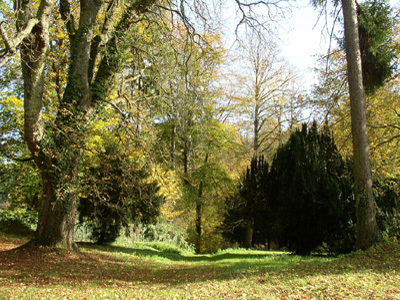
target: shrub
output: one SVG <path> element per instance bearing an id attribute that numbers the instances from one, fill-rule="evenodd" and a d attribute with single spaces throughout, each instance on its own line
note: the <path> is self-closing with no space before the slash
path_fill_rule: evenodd
<path id="1" fill-rule="evenodd" d="M 399 189 L 398 180 L 390 180 L 388 179 L 383 181 L 379 180 L 374 180 L 374 196 L 376 204 L 375 208 L 376 210 L 376 217 L 379 228 L 385 240 L 400 240 L 400 193 Z"/>
<path id="2" fill-rule="evenodd" d="M 106 244 L 114 242 L 119 235 L 122 228 L 127 227 L 133 222 L 151 223 L 159 216 L 160 205 L 163 199 L 159 194 L 159 188 L 157 184 L 148 180 L 148 176 L 144 166 L 131 159 L 127 155 L 119 153 L 114 144 L 110 145 L 106 145 L 105 152 L 99 153 L 99 158 L 102 163 L 99 165 L 90 166 L 86 171 L 86 177 L 83 183 L 83 195 L 80 199 L 79 209 L 79 223 L 84 224 L 90 229 L 92 239 L 99 244 Z"/>
<path id="3" fill-rule="evenodd" d="M 20 235 L 22 236 L 31 235 L 34 233 L 37 222 L 37 213 L 33 211 L 21 210 L 22 209 L 10 210 L 0 210 L 0 231 L 10 234 Z"/>
<path id="4" fill-rule="evenodd" d="M 136 242 L 157 243 L 168 244 L 174 247 L 182 250 L 188 252 L 194 252 L 194 245 L 187 243 L 187 235 L 185 229 L 178 225 L 170 222 L 165 221 L 162 217 L 156 223 L 152 224 L 138 224 L 134 225 L 129 234 L 129 238 L 131 242 Z"/>

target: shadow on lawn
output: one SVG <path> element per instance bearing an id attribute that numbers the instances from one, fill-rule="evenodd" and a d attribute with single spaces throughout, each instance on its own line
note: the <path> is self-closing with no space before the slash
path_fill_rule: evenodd
<path id="1" fill-rule="evenodd" d="M 175 252 L 168 252 L 149 249 L 139 249 L 117 246 L 89 246 L 105 253 L 123 253 L 140 257 L 161 258 L 177 263 L 176 268 L 184 271 L 189 277 L 185 280 L 190 280 L 192 272 L 196 273 L 198 271 L 208 273 L 207 277 L 213 277 L 210 279 L 223 278 L 233 278 L 251 274 L 255 275 L 268 273 L 273 274 L 284 273 L 288 274 L 292 273 L 299 277 L 303 277 L 319 275 L 334 274 L 338 275 L 349 273 L 369 271 L 385 274 L 394 270 L 400 271 L 400 243 L 385 243 L 364 252 L 357 252 L 347 255 L 337 257 L 321 256 L 300 256 L 288 254 L 265 253 L 227 253 L 212 255 L 185 255 Z"/>
<path id="2" fill-rule="evenodd" d="M 142 257 L 148 257 L 161 258 L 173 261 L 180 262 L 215 262 L 233 260 L 246 260 L 263 259 L 270 256 L 275 255 L 285 255 L 284 253 L 280 254 L 273 254 L 259 253 L 261 254 L 254 253 L 250 254 L 246 253 L 228 253 L 209 255 L 189 255 L 182 254 L 177 251 L 166 251 L 154 249 L 139 249 L 127 247 L 119 246 L 113 246 L 109 245 L 105 246 L 99 246 L 92 244 L 86 244 L 79 244 L 85 247 L 90 246 L 88 247 L 96 248 L 101 251 L 114 252 L 134 255 Z"/>
<path id="3" fill-rule="evenodd" d="M 16 252 L 0 253 L 0 285 L 11 285 L 17 283 L 40 286 L 49 285 L 88 285 L 111 286 L 118 285 L 127 286 L 132 283 L 144 285 L 162 284 L 167 285 L 177 285 L 215 280 L 228 280 L 247 277 L 251 280 L 279 280 L 283 277 L 307 278 L 309 276 L 365 271 L 370 269 L 378 273 L 386 273 L 390 269 L 400 270 L 400 246 L 385 246 L 389 249 L 380 249 L 375 252 L 360 253 L 336 259 L 325 259 L 318 257 L 301 257 L 289 255 L 284 255 L 225 253 L 218 255 L 200 255 L 186 256 L 179 253 L 158 251 L 154 249 L 138 249 L 115 246 L 98 246 L 90 244 L 80 244 L 84 251 L 79 254 L 51 251 L 39 248 L 34 252 L 23 250 Z M 114 254 L 120 253 L 132 255 L 132 259 L 126 256 L 119 256 Z M 159 261 L 152 259 L 139 259 L 142 258 L 163 258 Z M 387 250 L 393 257 L 385 256 Z"/>
<path id="4" fill-rule="evenodd" d="M 251 275 L 264 274 L 273 270 L 277 271 L 287 268 L 288 264 L 284 260 L 273 262 L 261 259 L 267 255 L 247 254 L 231 254 L 227 253 L 213 256 L 185 256 L 178 253 L 165 252 L 148 249 L 136 249 L 114 246 L 100 246 L 85 244 L 81 244 L 82 252 L 66 252 L 62 250 L 41 248 L 23 249 L 14 251 L 0 252 L 0 286 L 20 284 L 36 286 L 69 285 L 113 286 L 120 285 L 124 286 L 132 284 L 149 285 L 157 284 L 168 285 L 177 285 L 202 282 L 213 280 L 229 280 Z M 166 258 L 171 261 L 163 260 L 159 261 L 152 259 L 140 259 L 154 257 Z M 117 255 L 121 253 L 132 255 L 132 259 L 125 256 Z"/>
<path id="5" fill-rule="evenodd" d="M 118 270 L 126 259 L 118 254 L 124 254 L 131 255 L 137 259 L 146 258 L 141 264 L 135 265 L 135 275 L 126 276 L 124 280 L 131 282 L 140 282 L 170 284 L 175 285 L 214 280 L 228 280 L 258 275 L 263 276 L 268 273 L 275 273 L 276 274 L 294 267 L 305 260 L 309 264 L 322 258 L 312 257 L 304 258 L 298 257 L 296 262 L 292 259 L 288 259 L 291 255 L 268 253 L 226 253 L 210 255 L 186 255 L 176 252 L 160 251 L 156 249 L 140 249 L 118 246 L 101 246 L 93 244 L 82 244 L 81 242 L 80 247 L 89 250 L 98 250 L 95 255 L 108 265 L 107 271 L 102 274 L 116 273 L 114 279 L 121 278 L 117 276 Z"/>

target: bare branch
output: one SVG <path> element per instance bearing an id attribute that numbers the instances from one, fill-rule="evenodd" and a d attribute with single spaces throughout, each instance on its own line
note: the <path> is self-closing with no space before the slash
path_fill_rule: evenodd
<path id="1" fill-rule="evenodd" d="M 0 33 L 1 37 L 4 42 L 6 48 L 1 52 L 3 52 L 0 57 L 1 61 L 0 62 L 0 67 L 2 66 L 10 60 L 11 56 L 15 54 L 17 49 L 20 45 L 24 39 L 28 37 L 32 31 L 32 30 L 39 22 L 38 18 L 33 18 L 29 20 L 24 29 L 20 31 L 16 34 L 14 38 L 10 39 L 7 35 L 3 27 L 2 26 L 3 22 L 0 23 Z"/>

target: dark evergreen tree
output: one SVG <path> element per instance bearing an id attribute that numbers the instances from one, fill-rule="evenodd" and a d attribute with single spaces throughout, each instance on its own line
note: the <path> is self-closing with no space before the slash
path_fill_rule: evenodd
<path id="1" fill-rule="evenodd" d="M 393 31 L 395 22 L 390 4 L 385 0 L 374 0 L 364 2 L 358 6 L 358 11 L 359 39 L 362 63 L 363 79 L 364 88 L 367 94 L 373 93 L 375 90 L 383 85 L 385 80 L 391 76 L 395 68 L 395 62 L 396 54 L 395 43 L 392 41 L 394 36 Z"/>
<path id="2" fill-rule="evenodd" d="M 343 252 L 350 251 L 354 244 L 355 203 L 351 176 L 346 164 L 340 155 L 335 145 L 333 137 L 326 125 L 319 131 L 315 121 L 309 129 L 306 124 L 292 133 L 288 141 L 280 147 L 274 157 L 270 170 L 262 157 L 253 159 L 250 166 L 241 180 L 238 192 L 227 200 L 228 210 L 224 223 L 225 236 L 232 241 L 238 242 L 241 246 L 247 246 L 247 227 L 250 219 L 253 223 L 253 243 L 270 245 L 274 242 L 299 254 L 308 254 L 321 246 L 327 246 L 329 251 L 336 252 Z"/>
<path id="3" fill-rule="evenodd" d="M 253 158 L 250 165 L 240 180 L 238 191 L 227 199 L 227 214 L 225 218 L 223 226 L 224 234 L 230 241 L 237 242 L 244 247 L 251 248 L 254 244 L 263 242 L 262 238 L 265 234 L 264 226 L 259 226 L 266 223 L 263 219 L 263 211 L 265 211 L 266 202 L 264 184 L 266 184 L 265 179 L 268 174 L 268 165 L 265 161 L 263 156 Z"/>
<path id="4" fill-rule="evenodd" d="M 274 158 L 270 172 L 269 197 L 278 203 L 276 207 L 278 241 L 281 246 L 285 245 L 291 250 L 299 254 L 308 254 L 319 246 L 325 243 L 334 251 L 344 251 L 352 249 L 354 241 L 354 203 L 351 183 L 346 166 L 335 145 L 331 134 L 326 125 L 319 133 L 316 122 L 308 129 L 304 123 L 301 130 L 297 130 L 292 133 L 288 142 L 279 148 Z"/>
<path id="5" fill-rule="evenodd" d="M 382 86 L 387 78 L 391 76 L 396 68 L 396 63 L 397 43 L 394 41 L 395 37 L 394 30 L 397 20 L 387 0 L 369 0 L 357 5 L 358 30 L 359 38 L 359 43 L 361 55 L 363 84 L 366 94 L 372 94 L 378 88 Z M 344 37 L 337 40 L 343 49 L 345 47 Z"/>

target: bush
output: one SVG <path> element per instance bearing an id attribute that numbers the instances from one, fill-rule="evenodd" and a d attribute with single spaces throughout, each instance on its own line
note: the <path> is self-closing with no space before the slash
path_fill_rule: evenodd
<path id="1" fill-rule="evenodd" d="M 99 244 L 106 244 L 114 242 L 119 235 L 122 228 L 127 227 L 133 222 L 137 222 L 150 223 L 156 220 L 159 213 L 161 203 L 164 199 L 159 194 L 159 187 L 154 181 L 150 182 L 144 166 L 133 160 L 126 154 L 122 153 L 118 153 L 118 148 L 112 144 L 105 147 L 105 152 L 99 153 L 99 158 L 102 163 L 98 165 L 89 166 L 86 171 L 86 176 L 82 183 L 82 195 L 78 209 L 79 213 L 79 223 L 87 226 L 91 232 L 91 238 Z"/>
<path id="2" fill-rule="evenodd" d="M 165 221 L 164 219 L 160 218 L 156 223 L 152 224 L 136 224 L 131 230 L 128 236 L 130 242 L 136 242 L 157 243 L 168 244 L 174 247 L 182 250 L 186 252 L 194 252 L 194 245 L 187 243 L 187 235 L 184 229 L 176 224 L 169 222 Z"/>
<path id="3" fill-rule="evenodd" d="M 388 179 L 383 181 L 379 180 L 374 180 L 374 196 L 376 204 L 375 208 L 376 210 L 376 217 L 378 226 L 383 236 L 384 240 L 390 241 L 391 240 L 400 240 L 400 194 L 398 180 L 390 180 Z"/>
<path id="4" fill-rule="evenodd" d="M 31 235 L 34 233 L 36 227 L 37 221 L 37 213 L 32 211 L 22 210 L 15 210 L 11 211 L 7 210 L 0 210 L 0 231 L 5 233 L 18 235 L 22 236 Z"/>

